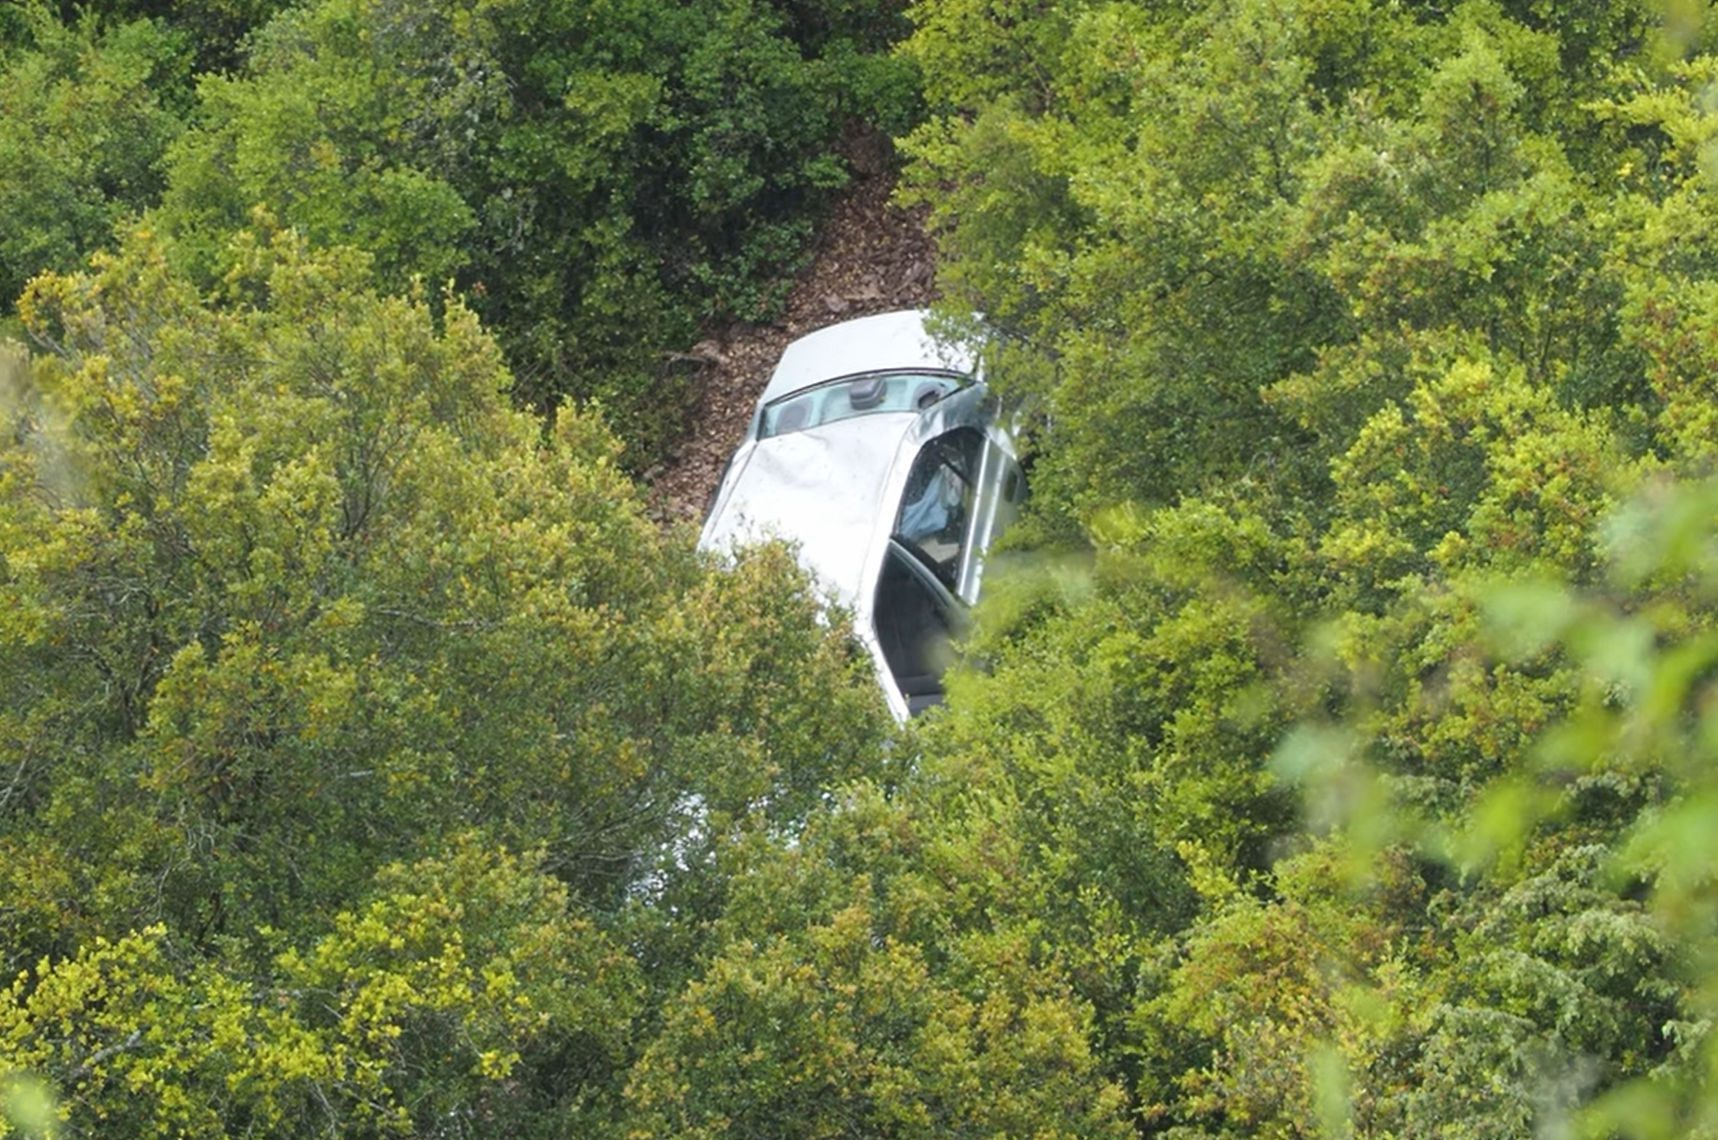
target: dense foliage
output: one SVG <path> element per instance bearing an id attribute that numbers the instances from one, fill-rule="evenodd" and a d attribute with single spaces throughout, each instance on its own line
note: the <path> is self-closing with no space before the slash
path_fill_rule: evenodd
<path id="1" fill-rule="evenodd" d="M 1718 872 L 1710 838 L 1718 824 L 1718 30 L 1684 4 L 920 0 L 904 12 L 870 2 L 214 3 L 116 8 L 106 23 L 23 6 L 0 18 L 0 278 L 33 345 L 0 361 L 0 1038 L 0 1132 L 662 1136 L 1718 1136 Z M 646 521 L 624 468 L 663 443 L 678 396 L 657 362 L 711 313 L 760 311 L 840 171 L 832 145 L 850 118 L 903 136 L 906 196 L 929 207 L 951 314 L 986 313 L 990 376 L 1023 407 L 1033 450 L 1033 511 L 997 562 L 947 708 L 891 733 L 863 660 L 779 548 L 714 568 Z"/>
<path id="2" fill-rule="evenodd" d="M 964 791 L 930 796 L 954 821 L 970 818 L 975 774 L 1031 813 L 1008 830 L 1030 840 L 997 906 L 1017 907 L 1092 1006 L 1112 1077 L 1131 1086 L 1139 1126 L 1178 1135 L 1520 1135 L 1563 1130 L 1585 1105 L 1588 1127 L 1673 1136 L 1710 1126 L 1708 843 L 1701 839 L 1714 738 L 1710 578 L 1711 492 L 1675 490 L 1712 472 L 1712 57 L 1700 31 L 1627 6 L 1335 3 L 1204 5 L 1192 12 L 1098 3 L 1029 10 L 1003 33 L 989 5 L 926 3 L 907 49 L 921 62 L 935 115 L 910 137 L 916 194 L 935 211 L 959 307 L 982 310 L 1002 332 L 992 373 L 1041 412 L 1038 540 L 1086 548 L 1077 576 L 1051 564 L 992 605 L 983 649 L 995 672 L 970 678 L 924 740 L 923 780 L 952 769 Z M 1646 521 L 1669 509 L 1683 516 L 1680 554 Z M 1635 530 L 1604 521 L 1632 501 Z"/>
<path id="3" fill-rule="evenodd" d="M 751 832 L 791 836 L 831 782 L 878 772 L 877 701 L 843 644 L 820 629 L 778 552 L 715 575 L 646 520 L 599 422 L 564 410 L 545 439 L 536 418 L 508 408 L 499 349 L 462 305 L 374 294 L 363 257 L 316 253 L 279 231 L 246 233 L 230 248 L 220 298 L 200 296 L 156 236 L 139 231 L 85 275 L 39 277 L 23 300 L 26 322 L 54 351 L 14 384 L 4 465 L 3 750 L 0 943 L 21 1004 L 4 1015 L 7 1051 L 61 1084 L 79 1121 L 135 1110 L 164 1127 L 219 1132 L 245 1121 L 318 1130 L 342 1122 L 420 1128 L 440 1112 L 573 1111 L 616 1074 L 641 980 L 617 940 L 652 947 L 658 984 L 686 968 L 675 940 L 720 900 L 707 868 L 714 850 Z M 532 1045 L 560 1077 L 494 1107 Z M 128 1038 L 147 1010 L 178 1003 L 183 1015 Z M 232 1071 L 237 1048 L 264 1068 Z M 156 1100 L 139 1083 L 180 1090 Z"/>
<path id="4" fill-rule="evenodd" d="M 28 50 L 0 48 L 0 296 L 9 307 L 32 275 L 46 268 L 73 268 L 88 253 L 108 240 L 118 219 L 153 202 L 163 187 L 162 155 L 183 126 L 184 63 L 174 38 L 149 20 L 104 29 L 91 19 L 66 27 L 39 9 L 25 9 Z"/>
<path id="5" fill-rule="evenodd" d="M 768 316 L 803 245 L 823 194 L 847 178 L 837 151 L 844 129 L 904 127 L 917 104 L 910 66 L 884 52 L 898 18 L 886 5 L 720 0 L 666 6 L 641 0 L 407 4 L 384 0 L 328 0 L 292 6 L 207 4 L 61 27 L 44 8 L 24 9 L 30 32 L 4 55 L 6 111 L 0 137 L 0 294 L 9 302 L 35 271 L 72 269 L 126 211 L 150 210 L 153 224 L 177 237 L 175 254 L 206 287 L 226 243 L 260 204 L 316 245 L 352 245 L 370 253 L 377 285 L 394 292 L 421 277 L 435 296 L 448 280 L 500 338 L 516 378 L 515 396 L 548 410 L 566 394 L 605 402 L 636 466 L 656 457 L 683 420 L 687 371 L 673 362 L 708 317 Z M 206 65 L 243 43 L 242 57 L 219 71 Z"/>

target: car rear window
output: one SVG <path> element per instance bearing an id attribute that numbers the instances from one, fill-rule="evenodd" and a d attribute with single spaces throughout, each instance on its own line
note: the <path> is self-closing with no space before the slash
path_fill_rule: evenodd
<path id="1" fill-rule="evenodd" d="M 788 395 L 765 406 L 758 435 L 760 439 L 806 429 L 861 415 L 923 410 L 968 383 L 966 378 L 954 373 L 913 371 L 903 372 L 871 373 L 844 378 Z"/>

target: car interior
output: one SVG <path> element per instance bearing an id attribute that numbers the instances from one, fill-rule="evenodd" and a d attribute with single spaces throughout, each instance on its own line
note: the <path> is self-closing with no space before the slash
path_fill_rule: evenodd
<path id="1" fill-rule="evenodd" d="M 876 373 L 844 378 L 786 396 L 765 407 L 757 437 L 768 438 L 853 417 L 883 412 L 923 411 L 966 384 L 967 378 L 954 374 L 915 371 L 898 373 Z"/>
<path id="2" fill-rule="evenodd" d="M 873 621 L 878 641 L 895 683 L 905 699 L 912 716 L 943 700 L 942 676 L 951 662 L 957 612 L 952 598 L 934 586 L 934 580 L 913 564 L 914 556 L 896 544 L 891 544 L 880 574 L 873 609 Z"/>

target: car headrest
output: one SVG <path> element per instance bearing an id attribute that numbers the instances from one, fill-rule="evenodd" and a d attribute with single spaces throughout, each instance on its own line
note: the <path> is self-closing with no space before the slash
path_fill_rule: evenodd
<path id="1" fill-rule="evenodd" d="M 855 410 L 868 410 L 882 403 L 887 393 L 887 377 L 878 376 L 858 380 L 851 384 L 848 389 L 850 406 Z"/>
<path id="2" fill-rule="evenodd" d="M 804 400 L 799 400 L 782 407 L 777 414 L 773 431 L 778 434 L 797 430 L 805 426 L 809 418 L 809 402 Z"/>

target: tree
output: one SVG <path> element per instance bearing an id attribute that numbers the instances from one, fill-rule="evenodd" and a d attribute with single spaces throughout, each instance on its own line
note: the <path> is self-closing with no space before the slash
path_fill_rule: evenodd
<path id="1" fill-rule="evenodd" d="M 148 20 L 103 25 L 92 16 L 65 27 L 40 7 L 23 8 L 30 34 L 26 43 L 0 52 L 0 298 L 9 308 L 31 276 L 44 270 L 70 271 L 109 239 L 117 221 L 152 204 L 163 186 L 162 158 L 168 146 L 183 128 L 187 63 L 180 41 L 161 25 Z"/>
<path id="2" fill-rule="evenodd" d="M 70 1129 L 151 1130 L 215 1137 L 254 1128 L 274 1134 L 457 1135 L 497 1127 L 516 1135 L 557 1134 L 575 1120 L 601 1085 L 589 1084 L 621 1049 L 640 988 L 633 963 L 588 920 L 570 913 L 565 888 L 530 861 L 464 843 L 443 859 L 383 868 L 362 907 L 339 915 L 314 945 L 283 948 L 266 974 L 187 953 L 158 925 L 113 941 L 97 938 L 71 958 L 42 964 L 16 981 L 0 1006 L 0 1047 L 9 1062 L 41 1073 L 62 1093 L 56 1112 Z"/>
<path id="3" fill-rule="evenodd" d="M 199 293 L 157 235 L 140 229 L 83 275 L 38 277 L 21 308 L 45 351 L 9 414 L 0 461 L 0 663 L 13 682 L 0 702 L 5 967 L 18 981 L 7 1010 L 20 1064 L 40 1067 L 72 1110 L 206 1131 L 331 1116 L 367 1130 L 426 1129 L 432 1119 L 517 1120 L 517 1131 L 564 1128 L 568 1111 L 613 1118 L 641 984 L 677 988 L 698 954 L 661 932 L 718 913 L 725 893 L 721 852 L 738 843 L 791 844 L 831 784 L 878 772 L 883 711 L 865 660 L 821 611 L 785 551 L 763 549 L 721 573 L 647 520 L 599 420 L 566 409 L 550 429 L 509 405 L 500 350 L 458 300 L 375 294 L 366 259 L 350 250 L 316 251 L 263 217 L 229 249 L 218 297 Z M 99 1087 L 80 1085 L 88 1058 L 126 1042 L 154 1001 L 186 1011 L 166 1043 L 113 1054 Z M 237 1076 L 188 1011 L 230 1007 L 262 1073 Z M 98 993 L 124 994 L 74 1042 L 46 1026 L 58 1003 L 101 1003 Z M 162 1064 L 159 1109 L 139 1083 Z M 262 1012 L 279 992 L 293 999 L 278 1018 Z M 555 963 L 527 976 L 523 954 Z"/>
<path id="4" fill-rule="evenodd" d="M 1681 637 L 1701 646 L 1708 606 L 1611 579 L 1604 521 L 1667 472 L 1700 479 L 1710 468 L 1708 178 L 1700 163 L 1712 123 L 1696 100 L 1710 61 L 1668 62 L 1648 19 L 1515 5 L 1106 5 L 1006 10 L 951 1 L 918 5 L 908 52 L 942 66 L 926 79 L 934 116 L 909 139 L 911 194 L 930 205 L 954 302 L 998 327 L 990 373 L 1035 419 L 1034 513 L 1022 543 L 1044 542 L 1012 584 L 995 576 L 971 651 L 983 668 L 952 679 L 950 710 L 924 727 L 924 754 L 900 795 L 935 808 L 950 834 L 985 833 L 1003 871 L 979 862 L 966 888 L 1012 922 L 1037 929 L 1090 1006 L 1104 1074 L 1128 1087 L 1149 1131 L 1177 1135 L 1520 1134 L 1651 1102 L 1666 1133 L 1700 1120 L 1698 947 L 1668 937 L 1648 898 L 1662 880 L 1628 857 L 1632 832 L 1700 785 L 1666 749 L 1623 761 L 1590 736 L 1565 763 L 1544 761 L 1608 701 L 1617 716 Z M 1653 616 L 1574 636 L 1564 652 L 1499 653 L 1488 600 L 1545 584 Z M 1690 727 L 1704 691 L 1680 665 L 1665 667 L 1671 721 Z"/>
<path id="5" fill-rule="evenodd" d="M 1011 926 L 985 933 L 932 924 L 937 936 L 924 940 L 928 884 L 913 875 L 894 876 L 848 844 L 857 839 L 903 838 L 916 823 L 860 789 L 826 831 L 813 831 L 805 853 L 768 852 L 735 880 L 736 901 L 721 928 L 727 937 L 699 975 L 664 1005 L 661 1028 L 634 1065 L 627 1085 L 632 1135 L 913 1136 L 1125 1136 L 1121 1090 L 1102 1079 L 1089 1044 L 1090 1012 L 1069 993 L 1057 962 L 1038 957 L 1030 929 Z M 842 877 L 840 863 L 855 856 L 877 868 L 878 876 Z"/>

